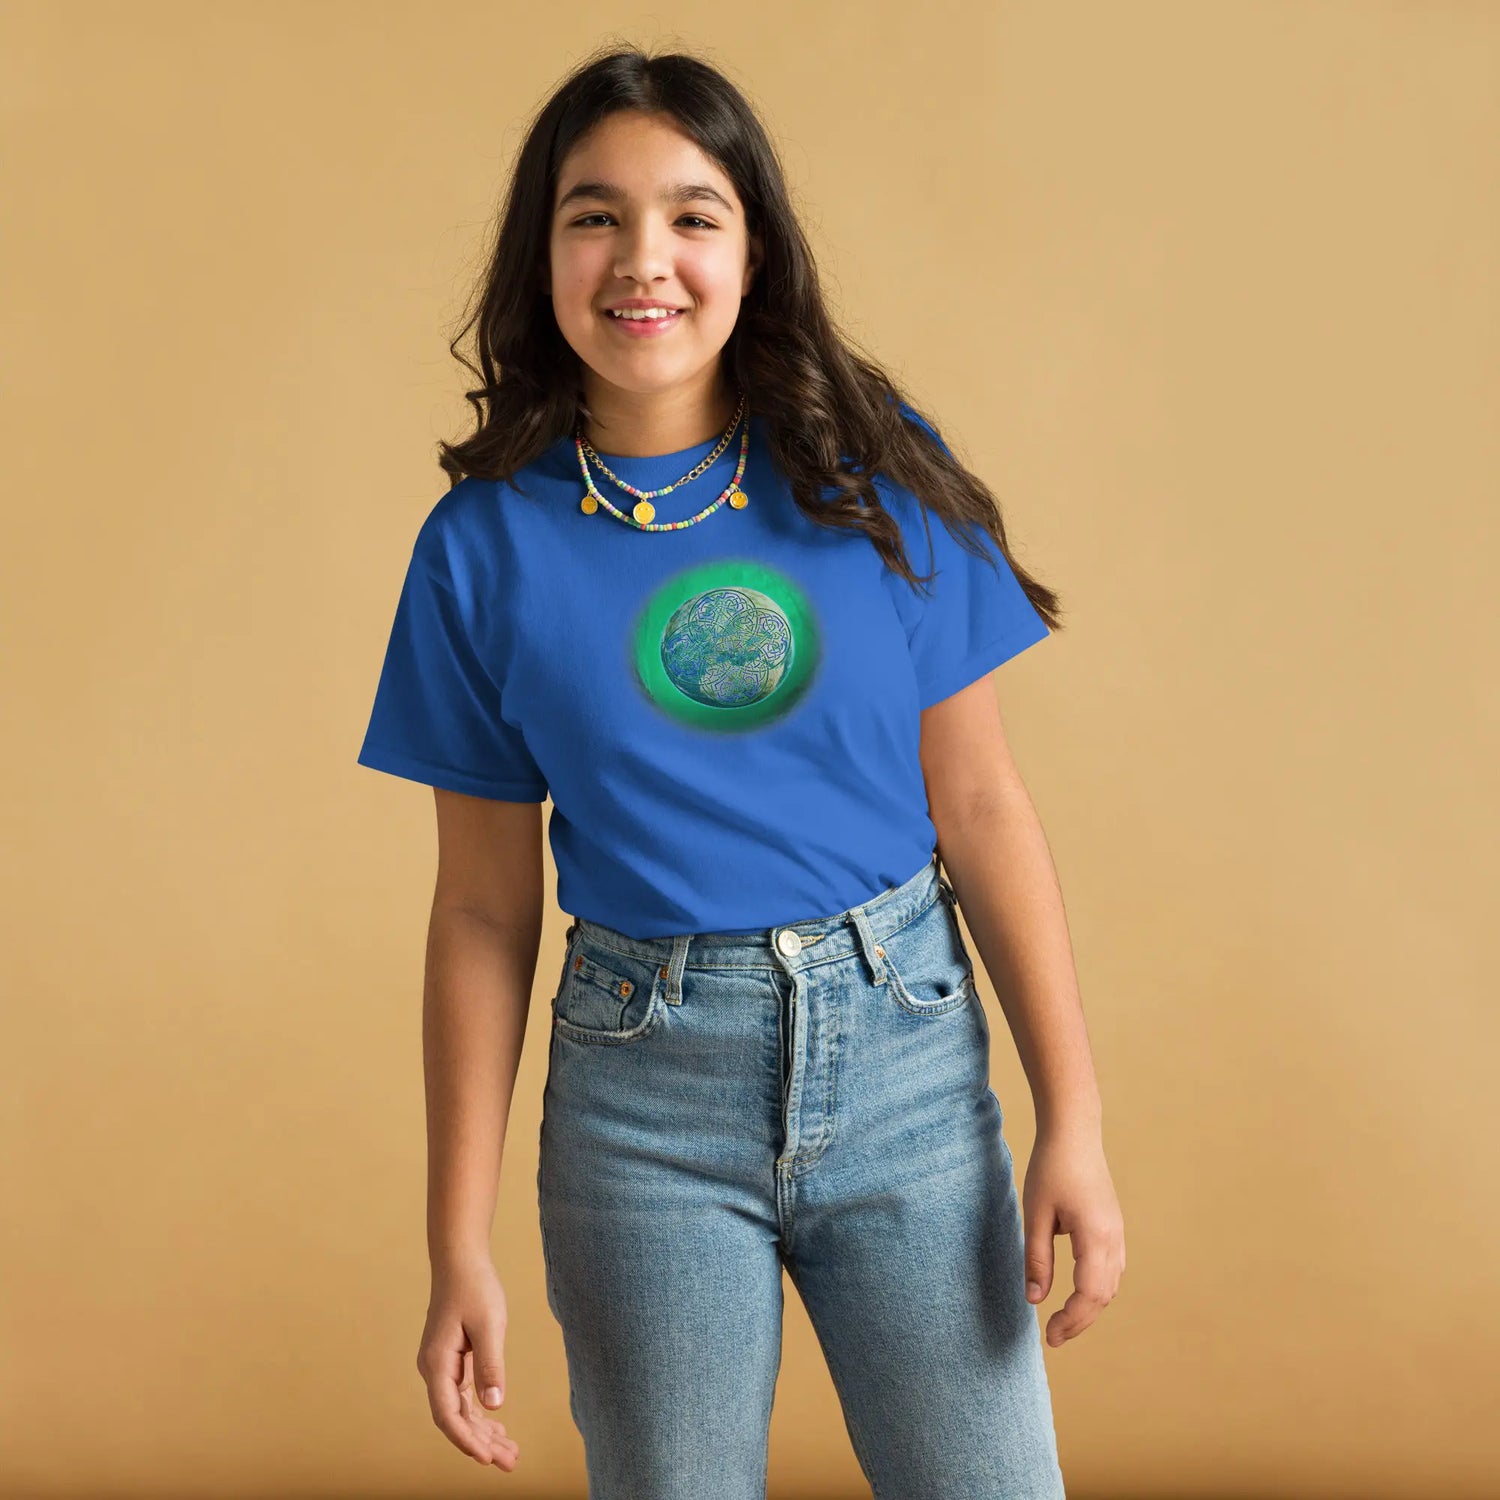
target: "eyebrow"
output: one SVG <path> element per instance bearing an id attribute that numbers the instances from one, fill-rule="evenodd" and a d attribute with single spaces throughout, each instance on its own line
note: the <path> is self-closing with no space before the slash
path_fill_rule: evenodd
<path id="1" fill-rule="evenodd" d="M 626 197 L 624 190 L 615 184 L 598 180 L 577 182 L 565 192 L 556 204 L 558 213 L 574 200 L 589 199 L 618 203 Z M 671 203 L 684 203 L 696 201 L 715 201 L 730 213 L 734 212 L 732 204 L 711 185 L 699 183 L 681 183 L 668 186 L 660 195 L 663 201 Z"/>

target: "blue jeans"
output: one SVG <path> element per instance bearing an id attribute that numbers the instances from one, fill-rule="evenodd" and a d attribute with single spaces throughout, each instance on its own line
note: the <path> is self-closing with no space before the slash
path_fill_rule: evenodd
<path id="1" fill-rule="evenodd" d="M 563 1332 L 573 1418 L 584 1440 L 591 1500 L 764 1500 L 768 1426 L 781 1351 L 784 1267 L 820 1340 L 857 1459 L 878 1500 L 1054 1500 L 1064 1494 L 1036 1309 L 1025 1299 L 1023 1225 L 999 1100 L 989 1085 L 989 1029 L 949 887 L 934 859 L 908 880 L 847 911 L 747 935 L 694 934 L 639 940 L 581 918 L 571 925 L 553 1016 L 540 1142 L 538 1189 L 549 1305 Z"/>

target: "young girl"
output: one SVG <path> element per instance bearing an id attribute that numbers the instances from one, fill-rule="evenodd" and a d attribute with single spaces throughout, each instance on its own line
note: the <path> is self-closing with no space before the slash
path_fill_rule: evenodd
<path id="1" fill-rule="evenodd" d="M 572 914 L 552 1014 L 537 1177 L 549 1304 L 561 1327 L 592 1500 L 762 1500 L 786 1270 L 820 1338 L 858 1459 L 876 1494 L 906 1500 L 1013 1500 L 1064 1494 L 1035 1307 L 1051 1285 L 1053 1234 L 1072 1235 L 1078 1288 L 1048 1325 L 1053 1345 L 1083 1330 L 1115 1293 L 1125 1263 L 1121 1218 L 1100 1142 L 1100 1108 L 1047 844 L 1006 748 L 988 674 L 1056 625 L 1056 597 L 1011 559 L 994 501 L 875 364 L 853 353 L 831 324 L 774 150 L 745 100 L 724 76 L 695 58 L 620 52 L 582 66 L 544 106 L 523 144 L 478 313 L 478 431 L 441 454 L 453 482 L 418 531 L 359 762 L 435 787 L 440 852 L 424 1000 L 433 1289 L 418 1362 L 438 1427 L 477 1461 L 515 1469 L 518 1445 L 483 1411 L 504 1399 L 506 1301 L 490 1257 L 490 1223 L 543 921 L 540 808 L 549 793 L 559 908 Z M 990 1029 L 954 909 L 959 899 L 1028 1071 L 1039 1120 L 1023 1213 L 989 1073 Z M 914 267 L 908 306 L 922 316 L 924 274 Z"/>

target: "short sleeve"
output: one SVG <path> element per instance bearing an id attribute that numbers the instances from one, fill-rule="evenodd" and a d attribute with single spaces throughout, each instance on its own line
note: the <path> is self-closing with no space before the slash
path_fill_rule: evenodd
<path id="1" fill-rule="evenodd" d="M 982 528 L 974 527 L 970 534 L 982 546 L 983 558 L 969 552 L 936 513 L 926 513 L 909 491 L 897 490 L 902 503 L 898 515 L 913 571 L 920 576 L 934 572 L 921 593 L 896 574 L 898 597 L 904 596 L 902 611 L 918 686 L 919 706 L 922 710 L 956 693 L 1050 634 L 1047 624 L 1033 606 L 994 539 Z M 903 411 L 949 452 L 936 431 L 904 404 Z"/>
<path id="2" fill-rule="evenodd" d="M 361 765 L 447 790 L 506 801 L 541 802 L 548 795 L 548 786 L 518 727 L 502 719 L 500 683 L 495 678 L 496 665 L 476 647 L 471 615 L 472 589 L 457 589 L 447 549 L 438 544 L 431 518 L 416 542 L 401 590 L 364 741 L 356 760 Z"/>

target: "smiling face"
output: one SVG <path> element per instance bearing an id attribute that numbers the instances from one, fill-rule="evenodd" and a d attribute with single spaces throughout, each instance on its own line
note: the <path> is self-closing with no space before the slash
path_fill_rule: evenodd
<path id="1" fill-rule="evenodd" d="M 560 331 L 582 361 L 586 402 L 597 413 L 650 410 L 666 400 L 680 413 L 696 405 L 719 406 L 719 360 L 760 262 L 760 243 L 748 236 L 743 207 L 732 182 L 669 117 L 630 111 L 607 116 L 564 158 L 556 185 L 546 284 Z M 680 311 L 661 322 L 617 320 L 608 310 L 632 299 L 658 301 Z"/>

